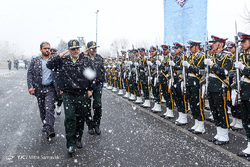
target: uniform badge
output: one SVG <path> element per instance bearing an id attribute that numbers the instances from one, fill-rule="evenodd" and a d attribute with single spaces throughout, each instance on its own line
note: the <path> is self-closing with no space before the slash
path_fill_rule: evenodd
<path id="1" fill-rule="evenodd" d="M 73 41 L 73 46 L 77 45 L 76 44 L 76 41 Z"/>
<path id="2" fill-rule="evenodd" d="M 181 8 L 186 4 L 188 0 L 175 0 L 176 3 L 180 6 L 181 6 Z"/>

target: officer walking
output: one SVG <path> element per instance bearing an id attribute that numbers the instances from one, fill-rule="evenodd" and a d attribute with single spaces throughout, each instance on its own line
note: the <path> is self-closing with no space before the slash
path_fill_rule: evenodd
<path id="1" fill-rule="evenodd" d="M 89 50 L 88 54 L 84 56 L 87 57 L 93 69 L 96 73 L 96 77 L 94 78 L 92 82 L 93 82 L 92 86 L 90 90 L 92 91 L 92 98 L 89 98 L 88 101 L 88 105 L 87 122 L 89 130 L 89 134 L 94 134 L 93 128 L 94 129 L 96 134 L 99 135 L 101 134 L 100 125 L 102 114 L 102 103 L 101 99 L 102 95 L 102 90 L 104 79 L 105 72 L 104 67 L 103 58 L 98 54 L 97 53 L 97 47 L 98 47 L 94 41 L 90 41 L 92 42 L 88 42 L 87 47 Z M 89 120 L 89 123 L 88 121 L 91 117 L 91 110 L 92 106 L 91 99 L 93 100 L 93 110 L 94 112 L 93 119 Z"/>
<path id="2" fill-rule="evenodd" d="M 90 73 L 90 69 L 91 65 L 87 57 L 85 57 L 90 49 L 88 49 L 83 53 L 80 54 L 80 48 L 79 41 L 75 40 L 70 40 L 68 43 L 68 50 L 56 56 L 51 57 L 51 58 L 47 63 L 47 67 L 52 70 L 58 70 L 58 68 L 61 68 L 60 75 L 61 87 L 64 107 L 65 115 L 65 119 L 64 123 L 66 135 L 68 153 L 71 157 L 75 151 L 74 147 L 82 148 L 82 143 L 81 141 L 83 133 L 85 119 L 88 108 L 87 109 L 88 103 L 88 97 L 92 96 L 92 92 L 89 90 L 92 83 L 89 81 L 93 79 L 90 75 L 85 74 Z M 69 51 L 70 55 L 64 55 Z"/>

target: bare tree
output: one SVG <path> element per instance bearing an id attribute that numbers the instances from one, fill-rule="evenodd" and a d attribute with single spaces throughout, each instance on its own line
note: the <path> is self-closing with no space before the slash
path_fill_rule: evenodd
<path id="1" fill-rule="evenodd" d="M 110 57 L 111 53 L 110 50 L 104 49 L 100 49 L 99 51 L 98 49 L 98 54 L 99 54 L 103 57 Z"/>
<path id="2" fill-rule="evenodd" d="M 58 53 L 61 53 L 68 49 L 68 46 L 66 41 L 62 40 L 61 40 L 57 47 Z"/>
<path id="3" fill-rule="evenodd" d="M 127 48 L 129 45 L 129 40 L 126 38 L 121 38 L 120 41 L 120 46 L 122 50 L 123 48 L 123 50 Z"/>
<path id="4" fill-rule="evenodd" d="M 245 5 L 244 12 L 242 16 L 240 16 L 244 19 L 244 23 L 246 23 L 246 29 L 249 29 L 250 27 L 250 11 L 247 7 L 247 5 Z"/>

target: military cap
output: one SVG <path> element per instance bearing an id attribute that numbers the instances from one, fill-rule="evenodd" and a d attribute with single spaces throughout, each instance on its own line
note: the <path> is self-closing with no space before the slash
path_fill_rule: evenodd
<path id="1" fill-rule="evenodd" d="M 168 49 L 168 45 L 164 44 L 162 46 L 161 44 L 161 48 L 164 50 L 167 50 Z"/>
<path id="2" fill-rule="evenodd" d="M 93 48 L 100 47 L 96 45 L 96 42 L 92 41 L 91 41 L 87 43 L 87 48 Z"/>
<path id="3" fill-rule="evenodd" d="M 238 35 L 240 38 L 239 42 L 240 40 L 240 42 L 246 40 L 246 39 L 250 39 L 250 35 L 245 33 L 239 32 L 238 31 Z"/>
<path id="4" fill-rule="evenodd" d="M 133 51 L 134 50 L 130 49 L 126 52 L 131 53 L 133 53 Z"/>
<path id="5" fill-rule="evenodd" d="M 138 48 L 139 52 L 147 51 L 144 49 L 146 48 L 140 47 L 142 48 Z"/>
<path id="6" fill-rule="evenodd" d="M 229 38 L 221 38 L 213 35 L 211 36 L 212 40 L 208 42 L 218 42 L 216 41 L 223 42 L 227 42 L 225 41 Z"/>
<path id="7" fill-rule="evenodd" d="M 152 46 L 150 48 L 150 52 L 155 51 L 156 51 L 156 47 Z"/>
<path id="8" fill-rule="evenodd" d="M 183 44 L 179 42 L 173 42 L 173 46 L 174 44 L 173 48 L 183 47 Z"/>
<path id="9" fill-rule="evenodd" d="M 191 47 L 195 45 L 199 45 L 203 42 L 201 41 L 188 40 L 187 42 L 189 45 L 189 47 Z"/>
<path id="10" fill-rule="evenodd" d="M 126 51 L 125 50 L 121 50 L 122 55 L 123 54 L 126 54 Z"/>
<path id="11" fill-rule="evenodd" d="M 50 53 L 53 54 L 57 53 L 58 50 L 54 48 L 50 48 Z"/>
<path id="12" fill-rule="evenodd" d="M 226 43 L 226 47 L 229 48 L 235 47 L 235 43 L 231 41 L 229 41 Z"/>
<path id="13" fill-rule="evenodd" d="M 138 52 L 138 49 L 135 49 L 132 51 L 137 52 Z"/>
<path id="14" fill-rule="evenodd" d="M 80 43 L 79 45 L 79 41 L 74 39 L 75 40 L 70 40 L 68 43 L 68 49 L 81 48 Z"/>

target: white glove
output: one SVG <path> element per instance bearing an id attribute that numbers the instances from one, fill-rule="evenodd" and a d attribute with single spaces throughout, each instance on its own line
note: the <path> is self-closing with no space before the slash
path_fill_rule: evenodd
<path id="1" fill-rule="evenodd" d="M 157 65 L 161 65 L 161 63 L 158 59 L 156 62 Z"/>
<path id="2" fill-rule="evenodd" d="M 244 66 L 241 62 L 237 61 L 235 63 L 235 68 L 243 70 L 245 66 L 245 64 Z"/>
<path id="3" fill-rule="evenodd" d="M 131 65 L 132 65 L 132 61 L 129 61 L 128 64 Z"/>
<path id="4" fill-rule="evenodd" d="M 147 61 L 147 64 L 151 66 L 152 66 L 152 62 L 151 61 Z"/>
<path id="5" fill-rule="evenodd" d="M 134 65 L 137 66 L 139 65 L 138 62 L 135 62 Z"/>
<path id="6" fill-rule="evenodd" d="M 121 63 L 119 60 L 118 62 L 119 66 Z"/>
<path id="7" fill-rule="evenodd" d="M 169 65 L 171 66 L 175 66 L 175 63 L 173 61 L 169 61 Z"/>
<path id="8" fill-rule="evenodd" d="M 108 65 L 108 69 L 109 68 L 112 66 Z"/>
<path id="9" fill-rule="evenodd" d="M 204 62 L 205 65 L 210 66 L 214 63 L 210 60 L 212 59 L 205 59 Z"/>
<path id="10" fill-rule="evenodd" d="M 183 61 L 182 64 L 183 66 L 188 67 L 191 65 L 186 61 Z"/>
<path id="11" fill-rule="evenodd" d="M 228 75 L 228 71 L 226 70 L 224 70 L 225 75 Z"/>
<path id="12" fill-rule="evenodd" d="M 231 93 L 231 97 L 232 105 L 235 106 L 236 99 L 237 95 L 237 93 L 235 89 L 233 89 Z"/>
<path id="13" fill-rule="evenodd" d="M 113 65 L 113 68 L 116 68 L 116 65 Z"/>

